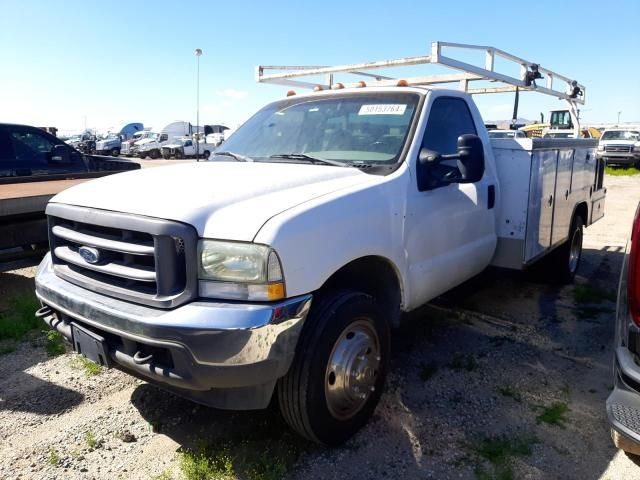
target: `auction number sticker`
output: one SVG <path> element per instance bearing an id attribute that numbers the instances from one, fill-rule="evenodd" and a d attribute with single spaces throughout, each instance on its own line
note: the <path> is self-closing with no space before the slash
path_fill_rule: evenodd
<path id="1" fill-rule="evenodd" d="M 375 104 L 373 105 L 362 105 L 357 115 L 404 115 L 406 108 L 407 104 Z"/>

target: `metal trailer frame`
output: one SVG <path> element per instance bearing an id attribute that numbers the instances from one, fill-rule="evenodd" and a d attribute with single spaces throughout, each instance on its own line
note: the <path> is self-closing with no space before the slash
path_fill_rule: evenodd
<path id="1" fill-rule="evenodd" d="M 256 82 L 312 89 L 323 89 L 348 88 L 365 86 L 362 81 L 347 83 L 338 83 L 334 81 L 334 74 L 351 74 L 367 78 L 366 86 L 397 86 L 402 79 L 402 85 L 413 86 L 459 83 L 459 89 L 470 94 L 484 94 L 523 91 L 532 91 L 548 95 L 568 102 L 576 133 L 579 134 L 578 106 L 585 103 L 586 87 L 571 78 L 542 67 L 537 63 L 526 60 L 494 47 L 436 41 L 431 44 L 431 55 L 336 66 L 285 66 L 261 65 L 256 67 Z M 430 64 L 443 66 L 463 73 L 456 73 L 409 77 L 401 79 L 369 72 L 369 70 L 419 65 Z M 486 52 L 484 66 L 475 65 L 443 54 L 443 49 L 454 49 Z M 520 79 L 495 71 L 496 56 L 520 66 Z M 534 81 L 525 81 L 527 74 L 536 71 L 546 76 L 544 86 L 538 86 Z M 497 87 L 471 88 L 470 84 L 475 81 L 489 81 L 503 84 Z M 300 77 L 325 75 L 324 83 L 315 83 L 299 80 Z M 555 79 L 564 83 L 566 87 L 564 91 L 553 87 Z M 573 96 L 572 91 L 577 86 L 580 90 L 582 95 Z M 280 71 L 277 73 L 265 73 L 271 71 Z"/>

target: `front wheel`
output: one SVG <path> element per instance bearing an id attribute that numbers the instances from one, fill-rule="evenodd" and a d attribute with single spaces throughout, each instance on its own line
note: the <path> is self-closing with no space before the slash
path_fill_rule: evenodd
<path id="1" fill-rule="evenodd" d="M 211 153 L 207 150 L 205 150 L 202 155 L 203 160 L 204 159 L 208 159 L 208 158 L 210 154 Z"/>
<path id="2" fill-rule="evenodd" d="M 146 152 L 139 152 L 138 154 L 138 158 L 143 159 L 145 159 L 147 155 Z"/>
<path id="3" fill-rule="evenodd" d="M 327 445 L 336 445 L 344 442 L 356 433 L 369 419 L 376 407 L 381 395 L 389 361 L 389 327 L 379 306 L 371 296 L 360 292 L 343 290 L 322 296 L 314 305 L 305 323 L 293 362 L 288 372 L 278 383 L 278 397 L 281 412 L 287 423 L 300 434 L 310 440 Z"/>
<path id="4" fill-rule="evenodd" d="M 150 158 L 153 159 L 158 159 L 160 156 L 160 152 L 157 150 L 151 150 L 150 153 Z"/>
<path id="5" fill-rule="evenodd" d="M 110 153 L 112 157 L 118 157 L 120 153 L 120 150 L 117 148 L 113 148 Z"/>

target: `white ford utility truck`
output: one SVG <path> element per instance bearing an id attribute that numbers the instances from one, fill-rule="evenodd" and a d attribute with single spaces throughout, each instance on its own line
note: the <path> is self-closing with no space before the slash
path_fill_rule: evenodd
<path id="1" fill-rule="evenodd" d="M 38 268 L 35 288 L 43 307 L 36 314 L 71 341 L 75 350 L 106 367 L 113 366 L 200 403 L 226 409 L 264 409 L 276 393 L 284 418 L 300 435 L 325 444 L 338 444 L 354 434 L 370 417 L 380 397 L 389 365 L 390 332 L 404 313 L 413 310 L 492 265 L 522 269 L 540 260 L 548 263 L 552 280 L 571 281 L 580 263 L 583 229 L 604 214 L 604 191 L 593 140 L 490 139 L 471 95 L 470 81 L 482 78 L 506 83 L 504 89 L 539 90 L 575 102 L 568 92 L 533 85 L 528 79 L 511 78 L 493 71 L 493 64 L 481 68 L 455 61 L 467 73 L 395 80 L 362 72 L 375 66 L 454 62 L 440 51 L 449 44 L 434 43 L 432 56 L 342 67 L 327 67 L 265 75 L 266 67 L 259 67 L 258 80 L 314 86 L 294 79 L 305 74 L 332 74 L 330 79 L 308 95 L 289 95 L 262 108 L 211 156 L 210 161 L 118 174 L 70 188 L 53 198 L 47 208 L 51 251 Z M 333 82 L 333 73 L 358 72 L 368 79 L 353 86 Z M 430 84 L 464 80 L 462 90 L 433 89 Z M 559 81 L 566 78 L 539 67 L 537 71 Z M 509 54 L 490 48 L 488 56 Z"/>

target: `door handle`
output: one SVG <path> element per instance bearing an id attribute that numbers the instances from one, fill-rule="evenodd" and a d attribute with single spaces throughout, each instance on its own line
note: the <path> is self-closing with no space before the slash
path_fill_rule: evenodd
<path id="1" fill-rule="evenodd" d="M 565 192 L 565 200 L 567 200 L 569 195 L 569 191 L 567 189 Z"/>
<path id="2" fill-rule="evenodd" d="M 551 206 L 553 202 L 553 195 L 550 195 L 548 199 L 548 206 Z"/>
<path id="3" fill-rule="evenodd" d="M 495 186 L 493 185 L 489 185 L 488 188 L 488 209 L 493 209 L 495 205 Z"/>

